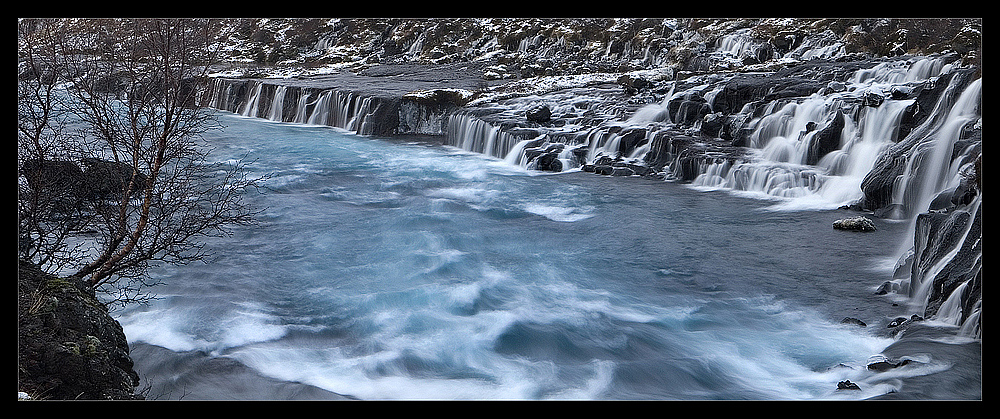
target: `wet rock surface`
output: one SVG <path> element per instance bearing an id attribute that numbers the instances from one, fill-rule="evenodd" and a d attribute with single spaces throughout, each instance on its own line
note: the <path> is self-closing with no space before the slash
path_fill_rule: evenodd
<path id="1" fill-rule="evenodd" d="M 45 275 L 31 264 L 20 262 L 18 273 L 18 390 L 37 400 L 129 400 L 144 399 L 143 395 L 136 393 L 140 378 L 134 369 L 126 337 L 120 324 L 108 315 L 108 310 L 81 284 L 75 284 L 72 279 L 60 279 Z"/>

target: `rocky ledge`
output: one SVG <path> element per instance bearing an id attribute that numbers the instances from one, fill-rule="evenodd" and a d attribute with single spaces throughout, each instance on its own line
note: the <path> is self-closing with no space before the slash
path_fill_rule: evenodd
<path id="1" fill-rule="evenodd" d="M 139 376 L 134 370 L 126 337 L 120 324 L 109 315 L 108 310 L 89 290 L 69 279 L 58 278 L 45 274 L 28 262 L 20 261 L 18 269 L 18 397 L 38 400 L 141 400 L 145 397 L 137 391 Z"/>

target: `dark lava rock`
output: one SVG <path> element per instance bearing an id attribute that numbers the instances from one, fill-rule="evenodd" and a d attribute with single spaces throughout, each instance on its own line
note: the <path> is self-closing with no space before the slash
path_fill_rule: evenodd
<path id="1" fill-rule="evenodd" d="M 832 121 L 825 127 L 814 135 L 810 144 L 807 164 L 814 165 L 824 156 L 829 153 L 840 148 L 840 142 L 841 134 L 845 125 L 843 112 L 839 110 Z"/>
<path id="2" fill-rule="evenodd" d="M 700 120 L 711 112 L 711 108 L 704 97 L 695 92 L 688 92 L 669 101 L 667 107 L 672 121 L 680 125 L 690 125 Z"/>
<path id="3" fill-rule="evenodd" d="M 893 283 L 890 281 L 885 281 L 875 290 L 875 295 L 886 295 L 891 291 L 895 291 Z"/>
<path id="4" fill-rule="evenodd" d="M 861 389 L 857 384 L 852 382 L 849 380 L 845 380 L 838 383 L 838 390 L 861 390 Z"/>
<path id="5" fill-rule="evenodd" d="M 907 318 L 903 317 L 897 317 L 897 318 L 888 323 L 887 327 L 890 328 L 897 327 L 901 325 L 905 322 L 906 322 Z"/>
<path id="6" fill-rule="evenodd" d="M 533 164 L 529 161 L 529 167 L 533 167 L 535 170 L 555 172 L 560 172 L 564 169 L 562 162 L 558 157 L 558 153 L 547 152 L 540 155 L 533 160 Z"/>
<path id="7" fill-rule="evenodd" d="M 118 199 L 132 181 L 131 190 L 133 194 L 140 192 L 147 185 L 147 175 L 134 170 L 127 164 L 93 158 L 82 158 L 83 168 L 74 161 L 43 160 L 28 160 L 22 164 L 19 174 L 23 176 L 31 190 L 39 196 L 49 200 L 59 209 L 66 211 L 79 210 L 84 202 L 103 199 Z"/>
<path id="8" fill-rule="evenodd" d="M 907 359 L 897 360 L 893 360 L 882 355 L 877 355 L 870 358 L 867 364 L 867 369 L 872 371 L 883 372 L 908 364 L 911 361 Z"/>
<path id="9" fill-rule="evenodd" d="M 872 220 L 862 216 L 860 216 L 837 220 L 832 224 L 835 229 L 855 231 L 876 231 L 876 226 Z"/>
<path id="10" fill-rule="evenodd" d="M 635 95 L 642 90 L 652 88 L 655 84 L 644 78 L 638 76 L 625 74 L 621 76 L 617 79 L 617 83 L 622 86 L 626 93 Z"/>
<path id="11" fill-rule="evenodd" d="M 131 189 L 133 194 L 145 188 L 147 181 L 147 176 L 140 172 L 134 171 L 132 167 L 123 163 L 93 158 L 85 158 L 81 160 L 85 167 L 83 179 L 83 193 L 89 198 L 120 198 L 121 193 L 133 182 Z"/>
<path id="12" fill-rule="evenodd" d="M 541 105 L 528 109 L 526 112 L 526 117 L 528 121 L 542 123 L 550 121 L 552 114 L 550 108 L 546 105 Z"/>
<path id="13" fill-rule="evenodd" d="M 27 393 L 34 400 L 136 400 L 145 398 L 135 392 L 140 380 L 129 355 L 129 346 L 121 325 L 110 316 L 106 307 L 94 297 L 93 293 L 77 280 L 58 278 L 47 275 L 28 262 L 20 261 L 18 273 L 18 391 Z"/>

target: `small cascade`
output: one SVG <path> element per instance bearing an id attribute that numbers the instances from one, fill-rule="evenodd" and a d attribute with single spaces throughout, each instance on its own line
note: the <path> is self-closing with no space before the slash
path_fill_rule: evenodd
<path id="1" fill-rule="evenodd" d="M 939 309 L 935 319 L 944 323 L 956 326 L 962 326 L 962 316 L 963 318 L 962 298 L 968 287 L 970 281 L 966 281 L 958 286 L 941 306 Z"/>
<path id="2" fill-rule="evenodd" d="M 953 150 L 965 127 L 980 120 L 981 115 L 979 107 L 981 92 L 981 78 L 968 85 L 950 108 L 937 110 L 947 112 L 945 117 L 929 121 L 935 124 L 927 130 L 918 131 L 921 137 L 913 139 L 918 141 L 905 167 L 904 173 L 898 178 L 893 201 L 910 214 L 916 214 L 927 210 L 932 199 L 940 192 L 954 186 L 958 179 L 957 175 L 961 165 L 952 160 Z M 946 92 L 941 99 L 946 101 L 949 96 Z"/>
<path id="3" fill-rule="evenodd" d="M 534 140 L 525 139 L 517 142 L 513 148 L 507 154 L 504 158 L 505 162 L 509 164 L 523 166 L 527 163 L 524 159 L 524 151 L 528 143 Z"/>
<path id="4" fill-rule="evenodd" d="M 510 159 L 518 162 L 519 155 L 523 150 L 523 143 L 521 149 L 514 151 L 522 139 L 471 115 L 465 114 L 454 114 L 449 117 L 447 127 L 446 144 L 468 151 L 480 153 L 493 157 L 504 159 L 511 155 Z"/>
<path id="5" fill-rule="evenodd" d="M 748 125 L 752 130 L 748 138 L 750 147 L 755 150 L 756 159 L 735 163 L 728 161 L 717 161 L 704 168 L 704 173 L 691 182 L 695 186 L 722 188 L 763 194 L 770 197 L 791 198 L 800 198 L 822 193 L 824 183 L 833 174 L 829 168 L 809 163 L 814 146 L 815 135 L 833 125 L 841 110 L 843 103 L 841 99 L 814 95 L 803 99 L 792 101 L 776 101 L 769 104 L 763 116 L 751 121 Z M 851 121 L 845 117 L 845 129 L 836 134 L 839 150 L 845 142 L 843 135 L 854 131 Z M 844 159 L 857 160 L 860 155 L 843 153 Z M 832 207 L 851 197 L 837 197 L 837 202 L 830 202 Z M 851 165 L 840 160 L 841 165 Z"/>
<path id="6" fill-rule="evenodd" d="M 586 137 L 588 150 L 587 157 L 587 161 L 594 161 L 599 155 L 608 153 L 604 145 L 608 143 L 608 138 L 617 137 L 617 135 L 608 131 L 605 127 L 599 127 L 589 131 Z"/>
<path id="7" fill-rule="evenodd" d="M 296 111 L 292 121 L 291 122 L 302 124 L 305 124 L 308 120 L 309 116 L 308 111 L 309 107 L 315 105 L 315 103 L 308 102 L 311 96 L 310 92 L 304 91 L 300 93 L 296 107 Z"/>
<path id="8" fill-rule="evenodd" d="M 268 115 L 268 119 L 274 121 L 283 122 L 284 103 L 284 99 L 287 88 L 286 86 L 277 86 L 273 97 Z"/>
<path id="9" fill-rule="evenodd" d="M 331 113 L 331 97 L 334 92 L 330 90 L 327 90 L 320 93 L 314 104 L 313 109 L 308 118 L 306 123 L 312 125 L 330 125 L 327 120 Z"/>
<path id="10" fill-rule="evenodd" d="M 831 31 L 827 30 L 825 32 L 803 39 L 799 46 L 783 55 L 783 59 L 807 61 L 815 59 L 822 59 L 831 60 L 845 54 L 844 44 L 840 41 L 840 37 Z"/>
<path id="11" fill-rule="evenodd" d="M 406 55 L 410 57 L 417 57 L 422 53 L 423 49 L 423 43 L 425 38 L 425 34 L 421 33 L 417 38 L 408 48 Z"/>
<path id="12" fill-rule="evenodd" d="M 258 117 L 259 108 L 259 103 L 264 84 L 259 81 L 253 81 L 254 86 L 249 99 L 242 108 L 239 113 L 244 116 L 253 117 Z"/>
<path id="13" fill-rule="evenodd" d="M 201 103 L 205 106 L 215 109 L 225 110 L 232 112 L 236 112 L 237 108 L 232 99 L 233 91 L 233 84 L 225 82 L 225 80 L 216 78 L 210 82 L 206 93 L 202 95 Z"/>
<path id="14" fill-rule="evenodd" d="M 625 125 L 639 125 L 656 122 L 667 123 L 671 123 L 670 114 L 668 108 L 668 103 L 672 96 L 672 89 L 671 93 L 667 95 L 663 101 L 646 105 L 638 110 L 626 121 Z"/>
<path id="15" fill-rule="evenodd" d="M 373 99 L 369 96 L 364 97 L 356 95 L 351 103 L 351 107 L 346 109 L 342 109 L 341 113 L 348 121 L 341 127 L 361 135 L 367 135 L 371 133 L 370 120 L 368 117 L 372 114 L 371 104 Z"/>
<path id="16" fill-rule="evenodd" d="M 716 43 L 716 52 L 722 54 L 729 55 L 738 59 L 755 54 L 760 42 L 753 40 L 749 35 L 751 29 L 744 29 L 722 36 Z"/>
<path id="17" fill-rule="evenodd" d="M 957 234 L 956 239 L 941 244 L 948 247 L 934 250 L 942 255 L 934 260 L 932 265 L 923 270 L 919 269 L 913 269 L 908 282 L 902 288 L 907 289 L 913 311 L 917 313 L 924 313 L 927 308 L 933 287 L 940 284 L 936 280 L 939 274 L 953 262 L 962 250 L 980 249 L 977 257 L 981 259 L 981 243 L 977 247 L 975 242 L 981 242 L 981 237 L 970 237 L 969 234 L 977 227 L 974 216 L 979 210 L 982 201 L 978 197 L 964 211 L 971 215 L 969 219 L 958 231 L 950 230 L 947 234 Z M 956 316 L 955 312 L 959 308 L 949 308 L 948 301 L 955 299 L 952 304 L 960 306 L 964 299 L 962 293 L 964 289 L 962 283 L 952 291 L 937 312 L 936 316 L 950 319 Z M 925 247 L 928 243 L 918 243 L 918 247 Z M 931 249 L 918 249 L 922 251 L 928 251 Z M 961 319 L 960 311 L 957 318 Z M 956 320 L 951 320 L 954 325 Z"/>

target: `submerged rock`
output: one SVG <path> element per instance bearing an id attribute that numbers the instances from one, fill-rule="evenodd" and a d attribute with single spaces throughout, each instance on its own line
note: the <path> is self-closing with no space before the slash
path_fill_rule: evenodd
<path id="1" fill-rule="evenodd" d="M 835 229 L 855 231 L 876 231 L 876 226 L 872 220 L 862 216 L 860 216 L 837 220 L 832 224 Z"/>
<path id="2" fill-rule="evenodd" d="M 883 355 L 876 355 L 869 358 L 867 365 L 867 369 L 873 371 L 882 372 L 908 364 L 910 362 L 908 359 L 896 360 L 891 359 Z"/>
<path id="3" fill-rule="evenodd" d="M 840 322 L 843 324 L 853 324 L 861 327 L 865 327 L 868 325 L 867 324 L 860 320 L 855 318 L 850 317 L 846 317 Z"/>

